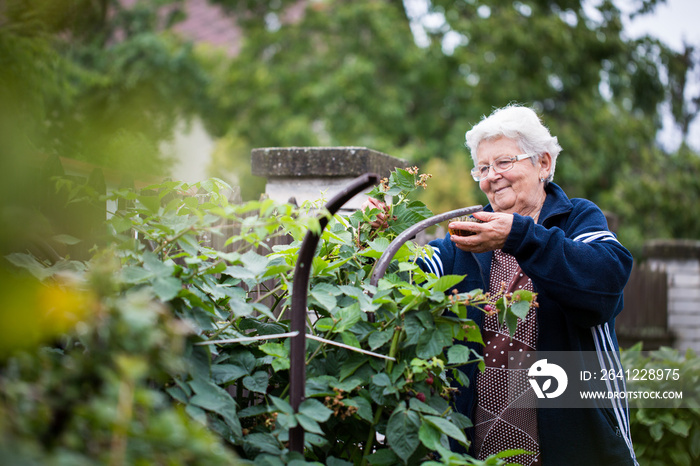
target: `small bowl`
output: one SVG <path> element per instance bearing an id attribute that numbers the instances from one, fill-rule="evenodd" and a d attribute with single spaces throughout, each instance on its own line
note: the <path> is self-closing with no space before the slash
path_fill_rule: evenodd
<path id="1" fill-rule="evenodd" d="M 467 222 L 484 223 L 483 221 L 476 218 L 471 215 L 461 216 L 450 220 L 450 222 Z M 450 235 L 457 236 L 469 236 L 474 235 L 477 233 L 470 231 L 458 229 L 448 228 Z"/>

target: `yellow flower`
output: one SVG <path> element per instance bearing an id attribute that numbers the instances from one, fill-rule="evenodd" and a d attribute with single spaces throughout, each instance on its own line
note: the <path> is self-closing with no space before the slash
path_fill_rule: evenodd
<path id="1" fill-rule="evenodd" d="M 43 284 L 31 276 L 0 269 L 0 357 L 20 349 L 28 349 L 46 342 L 70 330 L 79 322 L 87 319 L 94 306 L 95 301 L 91 293 L 80 288 L 75 280 L 53 280 Z"/>

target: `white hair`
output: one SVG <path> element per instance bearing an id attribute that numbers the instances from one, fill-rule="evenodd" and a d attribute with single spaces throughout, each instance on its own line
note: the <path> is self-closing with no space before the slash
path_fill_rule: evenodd
<path id="1" fill-rule="evenodd" d="M 504 137 L 514 140 L 523 153 L 535 153 L 539 157 L 531 159 L 533 164 L 545 153 L 549 153 L 552 161 L 550 173 L 545 182 L 548 183 L 553 180 L 557 157 L 562 149 L 558 142 L 557 137 L 551 135 L 548 129 L 542 122 L 533 109 L 518 105 L 509 105 L 494 111 L 489 117 L 484 116 L 481 121 L 466 133 L 466 145 L 469 149 L 475 166 L 477 165 L 477 150 L 482 140 L 492 140 Z"/>

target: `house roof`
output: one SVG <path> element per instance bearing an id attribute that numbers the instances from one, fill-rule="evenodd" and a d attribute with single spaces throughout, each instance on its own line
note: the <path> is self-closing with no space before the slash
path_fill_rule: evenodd
<path id="1" fill-rule="evenodd" d="M 234 16 L 226 12 L 220 5 L 212 4 L 205 0 L 183 0 L 185 19 L 174 26 L 173 30 L 184 37 L 198 43 L 204 43 L 223 48 L 229 56 L 236 56 L 240 50 L 242 31 L 238 25 Z M 121 5 L 126 8 L 133 7 L 139 0 L 120 0 Z"/>

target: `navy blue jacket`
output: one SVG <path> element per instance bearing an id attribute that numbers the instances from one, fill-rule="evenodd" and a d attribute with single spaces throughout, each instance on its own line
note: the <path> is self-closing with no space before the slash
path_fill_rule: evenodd
<path id="1" fill-rule="evenodd" d="M 619 350 L 614 328 L 615 317 L 622 309 L 622 295 L 632 267 L 632 256 L 608 229 L 604 214 L 596 205 L 586 199 L 569 199 L 559 186 L 551 182 L 546 188 L 547 195 L 537 225 L 532 218 L 515 214 L 511 231 L 502 250 L 514 256 L 524 272 L 532 281 L 539 305 L 537 312 L 538 337 L 537 351 L 569 352 L 575 359 L 582 352 L 596 352 L 603 357 L 596 358 L 596 368 L 581 360 L 582 367 L 592 371 L 611 370 L 620 371 Z M 538 408 L 537 414 L 541 459 L 544 466 L 606 465 L 637 465 L 631 442 L 627 406 L 623 399 L 596 401 L 596 408 Z M 434 250 L 433 257 L 423 265 L 438 275 L 454 274 L 467 276 L 457 287 L 460 293 L 479 288 L 488 291 L 492 253 L 467 253 L 456 248 L 448 236 L 430 243 Z M 461 388 L 454 408 L 473 419 L 476 402 L 475 383 L 477 369 L 473 363 L 463 368 L 470 380 L 469 388 Z M 467 314 L 480 328 L 483 321 L 483 312 L 472 307 Z M 624 390 L 624 382 L 607 387 L 615 391 Z M 483 346 L 471 343 L 470 347 L 483 355 Z M 474 437 L 471 428 L 466 436 Z M 488 205 L 484 210 L 493 211 Z"/>

